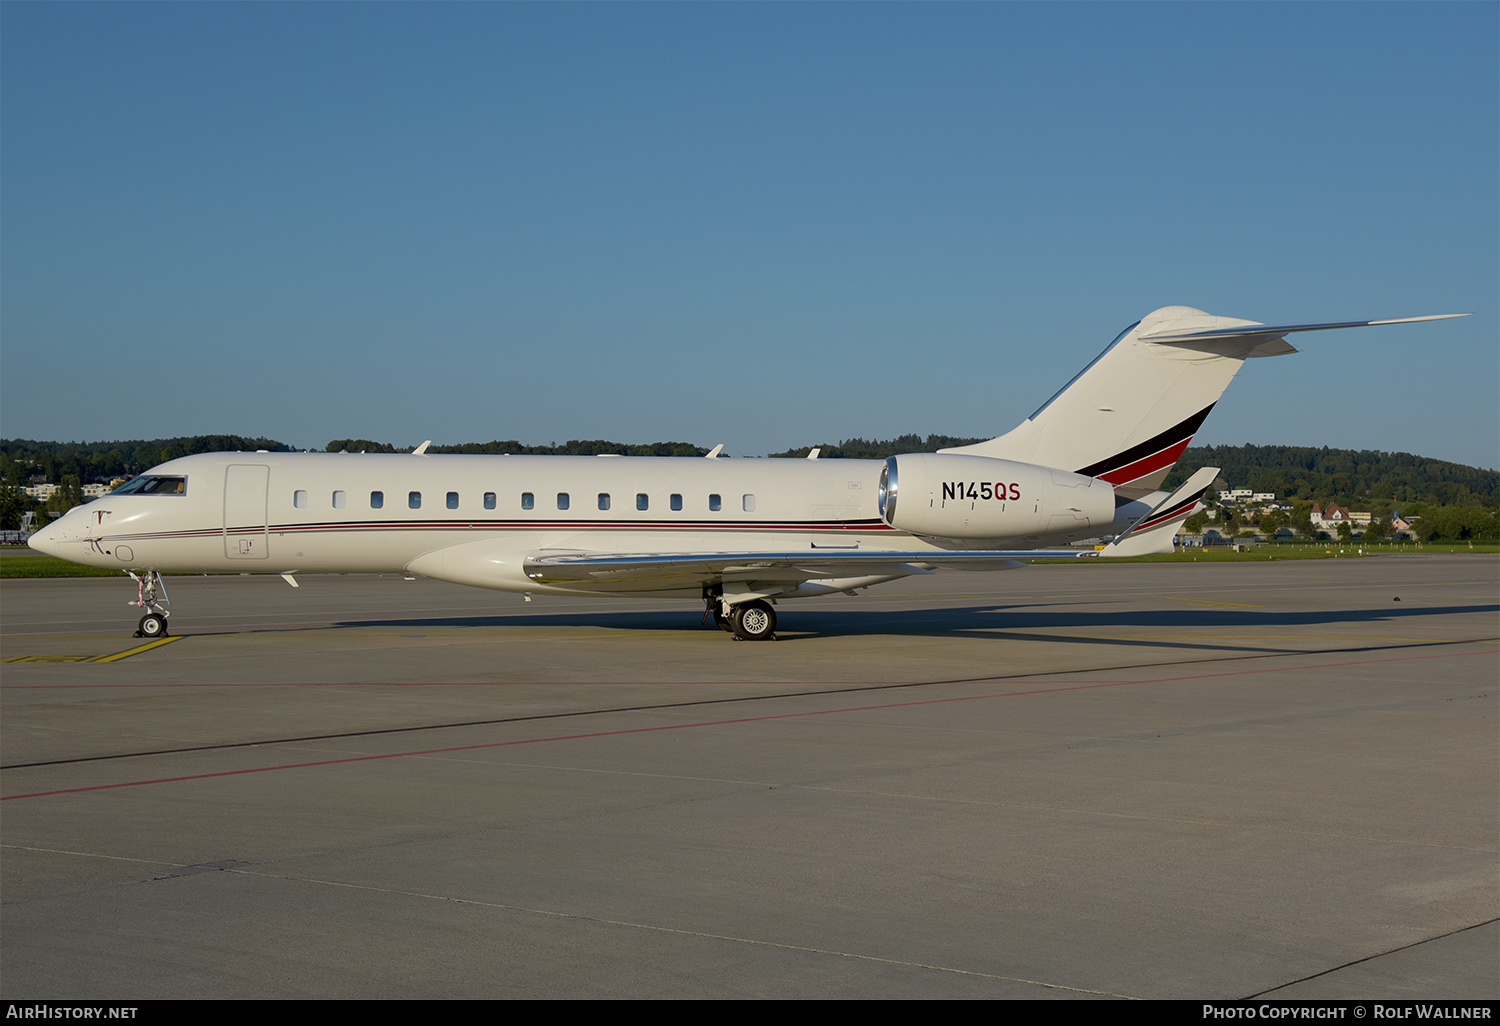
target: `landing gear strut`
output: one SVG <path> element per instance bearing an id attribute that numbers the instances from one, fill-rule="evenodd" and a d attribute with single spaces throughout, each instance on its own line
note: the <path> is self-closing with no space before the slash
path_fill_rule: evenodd
<path id="1" fill-rule="evenodd" d="M 167 636 L 167 619 L 170 615 L 169 607 L 171 602 L 159 571 L 152 570 L 139 574 L 133 571 L 126 571 L 138 586 L 138 595 L 136 600 L 126 603 L 146 611 L 139 622 L 134 637 L 155 639 Z"/>
<path id="2" fill-rule="evenodd" d="M 718 627 L 726 632 L 733 633 L 733 628 L 729 617 L 724 611 L 721 599 L 722 591 L 716 588 L 705 587 L 703 594 L 705 609 L 700 625 L 705 624 L 710 616 Z"/>

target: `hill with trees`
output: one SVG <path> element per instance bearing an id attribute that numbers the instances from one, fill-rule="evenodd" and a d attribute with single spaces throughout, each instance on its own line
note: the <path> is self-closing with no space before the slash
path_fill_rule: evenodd
<path id="1" fill-rule="evenodd" d="M 915 434 L 905 434 L 888 440 L 867 440 L 860 438 L 849 438 L 837 444 L 822 443 L 817 446 L 806 446 L 769 454 L 770 458 L 805 458 L 814 447 L 821 449 L 820 458 L 860 459 L 883 459 L 903 453 L 935 452 L 939 449 L 972 444 L 984 440 L 979 438 L 965 438 L 935 434 L 930 434 L 925 437 Z"/>
<path id="2" fill-rule="evenodd" d="M 1377 502 L 1401 510 L 1415 503 L 1435 505 L 1490 506 L 1500 505 L 1500 472 L 1461 465 L 1409 454 L 1378 451 L 1246 444 L 1242 446 L 1189 447 L 1163 486 L 1171 489 L 1204 465 L 1221 467 L 1221 479 L 1233 487 L 1275 493 L 1279 500 L 1335 501 L 1342 506 L 1367 506 Z"/>
<path id="3" fill-rule="evenodd" d="M 496 441 L 484 443 L 465 443 L 453 445 L 432 445 L 425 451 L 436 454 L 581 455 L 616 454 L 632 456 L 703 456 L 710 450 L 685 442 L 660 442 L 640 444 L 617 443 L 605 440 L 571 440 L 560 445 L 524 445 L 516 440 Z M 372 452 L 383 453 L 410 452 L 415 446 L 395 446 L 363 439 L 337 439 L 327 443 L 326 452 Z"/>
<path id="4" fill-rule="evenodd" d="M 0 475 L 9 481 L 14 474 L 22 484 L 32 481 L 61 483 L 64 477 L 75 476 L 85 483 L 134 475 L 170 459 L 206 452 L 241 451 L 292 452 L 292 447 L 272 439 L 231 435 L 199 435 L 164 439 L 91 442 L 58 442 L 23 439 L 0 439 Z"/>

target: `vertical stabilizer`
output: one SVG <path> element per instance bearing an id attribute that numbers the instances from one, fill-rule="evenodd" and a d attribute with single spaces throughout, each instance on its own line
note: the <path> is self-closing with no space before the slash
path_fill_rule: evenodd
<path id="1" fill-rule="evenodd" d="M 941 451 L 998 457 L 1057 468 L 1107 480 L 1121 497 L 1136 498 L 1156 490 L 1247 358 L 1296 351 L 1281 339 L 1251 332 L 1203 341 L 1202 332 L 1263 328 L 1255 322 L 1215 316 L 1190 307 L 1174 306 L 1158 309 L 1121 333 L 1100 355 L 1016 429 L 994 440 Z M 1186 342 L 1154 342 L 1151 336 L 1188 337 Z"/>
<path id="2" fill-rule="evenodd" d="M 1160 308 L 1126 329 L 1092 362 L 1016 429 L 990 441 L 940 451 L 995 457 L 1067 470 L 1109 482 L 1118 496 L 1133 500 L 1156 490 L 1246 359 L 1297 352 L 1283 337 L 1290 333 L 1444 320 L 1468 314 L 1450 314 L 1391 319 L 1270 325 L 1213 315 L 1183 305 Z"/>

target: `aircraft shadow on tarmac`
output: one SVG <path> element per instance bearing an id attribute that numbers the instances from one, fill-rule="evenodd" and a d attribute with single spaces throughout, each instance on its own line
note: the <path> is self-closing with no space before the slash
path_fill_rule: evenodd
<path id="1" fill-rule="evenodd" d="M 1480 613 L 1493 617 L 1500 612 L 1500 604 L 1435 606 L 1393 604 L 1389 607 L 1352 609 L 1317 609 L 1277 612 L 1224 608 L 1053 612 L 1034 604 L 1010 607 L 991 604 L 908 610 L 875 610 L 779 609 L 778 639 L 802 640 L 820 637 L 893 635 L 898 636 L 987 638 L 999 641 L 1016 640 L 1017 636 L 1075 644 L 1148 645 L 1152 647 L 1217 648 L 1210 637 L 1198 642 L 1185 639 L 1102 637 L 1117 629 L 1273 631 L 1300 628 L 1364 624 L 1418 622 L 1427 618 Z M 585 627 L 625 631 L 717 631 L 712 623 L 700 624 L 701 612 L 591 610 L 577 613 L 551 612 L 483 616 L 348 620 L 332 624 L 343 628 L 552 628 Z M 1066 635 L 1036 634 L 1038 630 L 1071 632 Z"/>

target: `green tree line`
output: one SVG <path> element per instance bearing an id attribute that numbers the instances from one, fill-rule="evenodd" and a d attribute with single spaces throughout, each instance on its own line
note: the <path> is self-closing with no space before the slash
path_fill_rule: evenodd
<path id="1" fill-rule="evenodd" d="M 74 476 L 85 482 L 131 476 L 171 459 L 206 452 L 267 450 L 278 452 L 293 451 L 289 445 L 269 439 L 230 435 L 201 435 L 165 439 L 94 442 L 57 442 L 22 439 L 0 439 L 0 472 L 8 481 L 14 473 L 22 483 L 39 482 L 62 483 L 65 477 Z"/>
<path id="2" fill-rule="evenodd" d="M 632 456 L 678 456 L 691 457 L 704 455 L 710 450 L 685 442 L 659 442 L 639 444 L 618 443 L 606 440 L 571 440 L 563 444 L 525 445 L 515 440 L 497 440 L 485 443 L 466 443 L 451 445 L 430 445 L 426 451 L 435 454 L 582 455 L 616 454 Z M 411 452 L 416 446 L 396 446 L 364 439 L 335 439 L 326 446 L 326 452 L 360 452 L 383 453 Z"/>
<path id="3" fill-rule="evenodd" d="M 1221 478 L 1235 488 L 1249 488 L 1257 492 L 1272 492 L 1282 501 L 1301 499 L 1364 509 L 1379 501 L 1403 512 L 1414 503 L 1482 507 L 1500 505 L 1500 472 L 1437 460 L 1406 453 L 1306 447 L 1245 445 L 1189 447 L 1163 485 L 1170 490 L 1204 465 L 1221 467 Z"/>
<path id="4" fill-rule="evenodd" d="M 940 449 L 973 444 L 984 439 L 930 434 L 925 437 L 915 434 L 904 434 L 888 440 L 867 440 L 860 438 L 850 438 L 836 444 L 822 443 L 816 446 L 806 446 L 769 454 L 773 458 L 805 458 L 814 447 L 821 449 L 820 458 L 843 459 L 883 459 L 903 453 L 935 452 Z"/>

